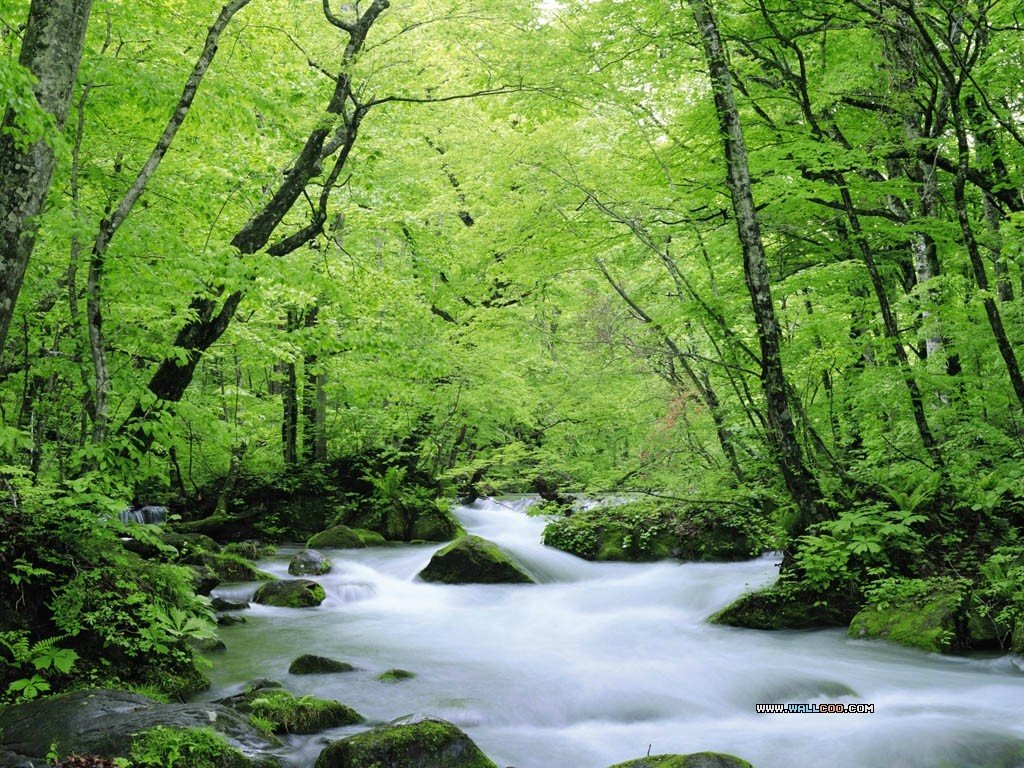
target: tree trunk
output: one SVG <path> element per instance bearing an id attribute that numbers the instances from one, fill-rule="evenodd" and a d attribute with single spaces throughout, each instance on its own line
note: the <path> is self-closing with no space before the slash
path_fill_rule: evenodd
<path id="1" fill-rule="evenodd" d="M 325 377 L 318 367 L 318 356 L 314 353 L 308 353 L 304 355 L 303 366 L 304 382 L 302 395 L 303 437 L 303 460 L 309 463 L 326 460 L 325 408 L 326 400 L 323 386 Z M 307 329 L 315 327 L 317 321 L 318 309 L 315 305 L 305 313 L 304 324 Z"/>
<path id="2" fill-rule="evenodd" d="M 822 516 L 819 507 L 821 493 L 816 480 L 806 466 L 788 401 L 787 386 L 780 354 L 781 336 L 773 304 L 766 258 L 753 196 L 744 136 L 732 86 L 730 69 L 715 19 L 708 0 L 688 0 L 702 41 L 723 142 L 728 184 L 743 255 L 745 280 L 751 300 L 759 340 L 761 365 L 760 378 L 765 399 L 771 439 L 787 489 L 798 510 L 799 517 L 793 533 L 798 534 Z"/>
<path id="3" fill-rule="evenodd" d="M 0 353 L 1 357 L 15 306 L 35 241 L 35 219 L 42 210 L 49 189 L 55 162 L 52 146 L 44 139 L 26 148 L 19 147 L 8 130 L 14 125 L 15 116 L 12 109 L 6 109 L 0 134 L 0 304 Z M 34 90 L 40 107 L 53 116 L 58 131 L 62 129 L 66 119 L 81 56 L 92 0 L 33 0 L 26 25 L 19 62 L 37 78 Z"/>
<path id="4" fill-rule="evenodd" d="M 360 105 L 347 74 L 338 74 L 323 122 L 310 132 L 292 167 L 288 169 L 271 197 L 234 235 L 230 244 L 243 256 L 253 254 L 264 248 L 273 256 L 287 255 L 321 233 L 325 224 L 328 196 L 336 183 L 354 145 L 366 108 Z M 244 294 L 236 290 L 221 302 L 222 290 L 216 289 L 213 296 L 194 296 L 190 304 L 189 320 L 176 336 L 174 345 L 179 351 L 161 361 L 148 386 L 151 402 L 137 404 L 123 429 L 138 449 L 147 450 L 153 438 L 137 427 L 150 416 L 150 411 L 179 401 L 193 378 L 196 367 L 203 354 L 225 332 Z M 322 173 L 324 160 L 335 155 L 334 165 L 325 180 L 310 224 L 267 247 L 278 226 L 305 190 L 310 181 Z M 343 65 L 347 66 L 361 50 L 368 32 L 380 14 L 390 6 L 389 0 L 374 0 L 355 23 L 347 23 L 334 16 L 325 0 L 324 9 L 329 21 L 347 34 L 349 39 L 343 57 Z"/>
<path id="5" fill-rule="evenodd" d="M 298 456 L 297 445 L 298 423 L 298 405 L 296 367 L 294 363 L 288 362 L 283 364 L 285 377 L 282 386 L 282 435 L 283 457 L 285 464 L 289 466 L 296 464 Z"/>

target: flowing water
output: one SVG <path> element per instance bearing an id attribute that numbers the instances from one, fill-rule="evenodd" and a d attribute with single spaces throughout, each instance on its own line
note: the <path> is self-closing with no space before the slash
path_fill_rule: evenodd
<path id="1" fill-rule="evenodd" d="M 316 609 L 286 609 L 255 605 L 245 613 L 249 623 L 222 628 L 228 650 L 214 657 L 212 698 L 239 691 L 248 680 L 273 677 L 295 693 L 336 699 L 355 708 L 373 723 L 420 711 L 440 716 L 461 726 L 498 765 L 520 768 L 601 768 L 646 754 L 722 751 L 748 759 L 756 768 L 797 768 L 825 763 L 832 768 L 921 768 L 1024 765 L 1015 757 L 1024 738 L 1024 674 L 1010 657 L 973 658 L 941 657 L 885 644 L 850 640 L 839 630 L 770 633 L 709 626 L 704 619 L 747 589 L 772 582 L 778 563 L 770 557 L 739 564 L 592 564 L 539 544 L 544 521 L 523 514 L 529 500 L 483 501 L 455 510 L 468 531 L 492 540 L 516 556 L 542 584 L 521 586 L 457 586 L 426 584 L 414 578 L 439 545 L 326 551 L 336 567 L 320 579 L 329 597 Z M 874 714 L 754 714 L 757 703 L 873 703 Z M 290 661 L 303 652 L 329 656 L 357 665 L 359 672 L 294 677 L 286 672 Z M 362 730 L 346 728 L 290 741 L 295 765 L 311 766 L 325 741 Z M 411 670 L 417 677 L 399 682 L 379 682 L 375 676 L 393 667 Z M 288 549 L 260 566 L 287 579 Z M 255 584 L 217 590 L 226 597 L 249 597 Z"/>

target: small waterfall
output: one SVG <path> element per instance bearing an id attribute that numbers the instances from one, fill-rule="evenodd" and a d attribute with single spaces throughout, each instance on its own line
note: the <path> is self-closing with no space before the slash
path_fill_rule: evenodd
<path id="1" fill-rule="evenodd" d="M 134 509 L 125 509 L 120 514 L 120 519 L 122 523 L 151 524 L 158 524 L 164 522 L 169 512 L 168 508 L 164 506 L 152 505 L 147 505 Z"/>

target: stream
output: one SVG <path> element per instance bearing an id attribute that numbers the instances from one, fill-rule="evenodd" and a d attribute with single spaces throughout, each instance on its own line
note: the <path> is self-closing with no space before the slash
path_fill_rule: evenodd
<path id="1" fill-rule="evenodd" d="M 590 563 L 539 544 L 545 520 L 524 515 L 530 499 L 486 500 L 454 510 L 468 531 L 494 541 L 518 558 L 542 584 L 521 586 L 434 585 L 414 579 L 440 545 L 324 551 L 335 562 L 332 572 L 320 578 L 328 597 L 319 608 L 287 609 L 253 604 L 245 624 L 220 628 L 228 651 L 213 655 L 211 699 L 237 692 L 251 679 L 273 678 L 295 693 L 335 699 L 355 708 L 373 723 L 420 711 L 458 724 L 498 765 L 520 768 L 601 768 L 646 754 L 722 751 L 742 757 L 758 768 L 804 768 L 826 762 L 832 768 L 958 768 L 1024 765 L 1014 757 L 1024 740 L 1024 673 L 1010 656 L 942 657 L 881 643 L 848 639 L 843 631 L 762 632 L 711 626 L 704 619 L 747 589 L 769 584 L 777 575 L 777 557 L 730 564 Z M 874 714 L 755 714 L 757 703 L 873 703 Z M 352 662 L 358 672 L 293 677 L 287 665 L 305 652 Z M 288 737 L 295 766 L 311 766 L 326 742 L 362 730 L 365 726 L 335 729 L 313 737 Z M 300 548 L 283 548 L 260 567 L 286 579 L 289 558 Z M 224 586 L 214 594 L 236 599 L 251 597 L 255 584 Z M 376 676 L 392 667 L 411 670 L 415 679 L 381 683 Z"/>

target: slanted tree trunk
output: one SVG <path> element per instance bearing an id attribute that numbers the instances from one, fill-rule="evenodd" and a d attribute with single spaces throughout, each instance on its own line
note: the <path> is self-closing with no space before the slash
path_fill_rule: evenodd
<path id="1" fill-rule="evenodd" d="M 237 231 L 230 243 L 242 257 L 265 249 L 273 256 L 287 255 L 321 233 L 327 221 L 327 199 L 338 180 L 356 140 L 361 122 L 369 107 L 361 103 L 344 68 L 353 61 L 362 48 L 371 27 L 390 4 L 389 0 L 374 0 L 355 22 L 347 22 L 331 13 L 328 0 L 324 0 L 324 10 L 329 22 L 349 36 L 342 60 L 343 69 L 335 79 L 335 86 L 322 121 L 311 131 L 298 155 L 267 202 Z M 194 376 L 197 365 L 207 349 L 221 337 L 233 318 L 244 293 L 236 290 L 223 298 L 224 289 L 216 289 L 213 295 L 196 295 L 191 301 L 188 314 L 190 318 L 175 337 L 174 346 L 180 351 L 162 360 L 147 386 L 153 397 L 150 403 L 138 403 L 122 428 L 138 449 L 147 450 L 153 438 L 138 427 L 150 417 L 150 411 L 180 401 Z M 305 191 L 310 181 L 322 173 L 325 161 L 331 157 L 335 160 L 325 179 L 310 223 L 267 247 L 279 225 Z"/>
<path id="2" fill-rule="evenodd" d="M 781 358 L 781 333 L 775 314 L 766 257 L 753 198 L 745 140 L 732 86 L 731 74 L 725 51 L 710 4 L 707 0 L 688 0 L 703 46 L 723 142 L 728 184 L 743 255 L 745 281 L 749 292 L 759 340 L 761 369 L 760 376 L 770 428 L 769 434 L 788 491 L 798 510 L 799 518 L 792 533 L 800 533 L 822 516 L 819 507 L 821 494 L 816 479 L 806 466 L 788 400 L 788 389 Z"/>
<path id="3" fill-rule="evenodd" d="M 27 148 L 19 147 L 9 130 L 14 124 L 14 110 L 6 109 L 0 132 L 0 357 L 3 350 L 15 306 L 35 241 L 35 219 L 42 210 L 49 189 L 54 167 L 54 150 L 47 141 L 41 140 Z M 37 80 L 34 90 L 39 106 L 53 116 L 56 128 L 62 129 L 66 119 L 83 47 L 92 0 L 33 0 L 27 20 L 19 61 Z"/>

